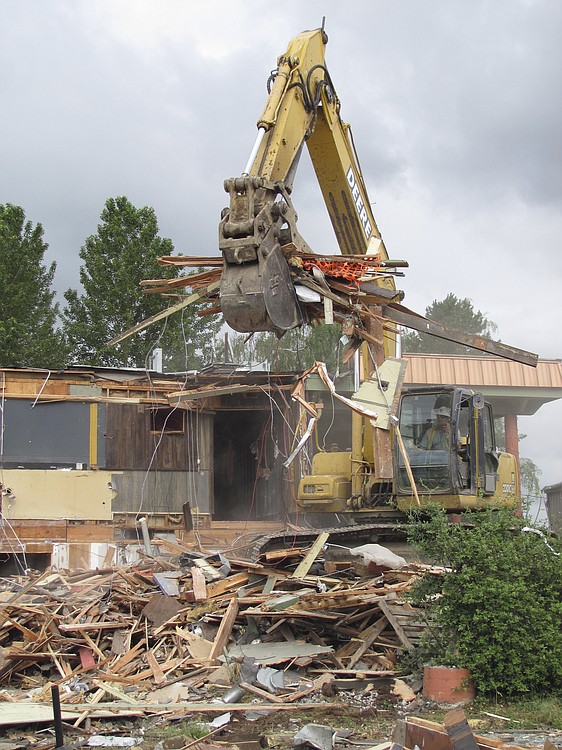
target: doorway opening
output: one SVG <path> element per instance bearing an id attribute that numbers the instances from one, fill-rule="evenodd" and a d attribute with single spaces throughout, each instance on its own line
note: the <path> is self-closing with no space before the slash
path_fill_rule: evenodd
<path id="1" fill-rule="evenodd" d="M 273 479 L 274 457 L 272 442 L 269 430 L 271 416 L 270 411 L 254 410 L 250 411 L 217 411 L 214 420 L 214 520 L 228 520 L 245 521 L 277 518 L 279 514 L 279 492 L 275 490 Z"/>

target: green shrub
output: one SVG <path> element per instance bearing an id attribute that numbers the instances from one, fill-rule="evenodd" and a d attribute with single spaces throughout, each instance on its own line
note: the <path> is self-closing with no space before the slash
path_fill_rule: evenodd
<path id="1" fill-rule="evenodd" d="M 413 595 L 428 602 L 433 624 L 417 655 L 425 661 L 469 668 L 479 690 L 507 695 L 560 689 L 562 680 L 562 540 L 549 538 L 534 530 L 525 530 L 529 523 L 503 510 L 474 512 L 464 515 L 462 523 L 452 523 L 441 509 L 433 508 L 426 515 L 414 514 L 410 528 L 410 540 L 435 562 L 451 569 L 441 577 L 426 575 Z"/>

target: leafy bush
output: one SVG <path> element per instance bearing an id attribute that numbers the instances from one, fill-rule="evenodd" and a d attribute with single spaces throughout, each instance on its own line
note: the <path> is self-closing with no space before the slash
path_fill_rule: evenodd
<path id="1" fill-rule="evenodd" d="M 451 523 L 442 509 L 434 508 L 427 514 L 414 516 L 410 529 L 411 541 L 435 562 L 451 569 L 441 577 L 426 575 L 414 595 L 429 602 L 433 625 L 420 649 L 419 656 L 434 663 L 469 668 L 479 690 L 507 695 L 560 689 L 562 682 L 562 545 L 560 539 L 547 538 L 539 529 L 529 529 L 526 521 L 501 510 L 472 512 L 463 516 L 462 523 Z"/>

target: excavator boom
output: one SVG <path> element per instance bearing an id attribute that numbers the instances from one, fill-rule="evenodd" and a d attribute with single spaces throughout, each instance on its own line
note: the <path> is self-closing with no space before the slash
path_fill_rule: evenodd
<path id="1" fill-rule="evenodd" d="M 245 169 L 241 176 L 224 181 L 231 204 L 223 212 L 219 228 L 219 245 L 224 261 L 220 295 L 223 314 L 230 326 L 240 332 L 273 331 L 279 335 L 308 321 L 296 297 L 292 275 L 283 250 L 289 249 L 309 253 L 310 249 L 297 230 L 297 215 L 290 198 L 300 155 L 306 143 L 342 255 L 373 255 L 384 261 L 388 256 L 372 212 L 351 138 L 349 126 L 341 120 L 339 101 L 324 61 L 327 36 L 323 29 L 302 32 L 291 41 L 285 53 L 278 58 L 277 65 L 269 80 L 269 93 L 265 108 L 257 123 L 258 135 Z M 383 277 L 376 283 L 394 290 L 392 277 Z"/>
<path id="2" fill-rule="evenodd" d="M 326 35 L 323 28 L 301 33 L 290 42 L 270 78 L 266 106 L 257 123 L 258 136 L 242 175 L 225 181 L 231 204 L 223 212 L 219 230 L 219 243 L 224 263 L 220 291 L 221 307 L 227 323 L 238 332 L 273 331 L 280 337 L 289 329 L 319 318 L 318 312 L 298 303 L 295 282 L 337 303 L 347 291 L 335 278 L 330 263 L 322 256 L 315 257 L 297 229 L 297 216 L 291 196 L 299 159 L 306 143 L 343 260 L 378 266 L 371 283 L 355 276 L 352 281 L 364 298 L 355 297 L 338 316 L 344 333 L 363 354 L 358 360 L 362 385 L 349 402 L 376 402 L 375 416 L 353 410 L 348 451 L 319 451 L 313 456 L 311 474 L 302 478 L 297 492 L 299 509 L 318 515 L 343 514 L 366 518 L 391 511 L 393 502 L 403 509 L 433 499 L 454 511 L 496 503 L 513 506 L 518 502 L 517 466 L 513 457 L 496 449 L 491 408 L 481 397 L 457 386 L 427 387 L 400 394 L 404 374 L 402 364 L 396 360 L 396 323 L 423 330 L 485 349 L 483 340 L 446 330 L 398 305 L 393 275 L 382 272 L 386 264 L 395 268 L 403 261 L 391 261 L 374 218 L 348 125 L 341 120 L 339 100 L 325 64 Z M 534 363 L 536 356 L 490 341 L 495 353 Z M 311 263 L 316 274 L 304 277 Z M 425 433 L 437 436 L 428 441 Z"/>

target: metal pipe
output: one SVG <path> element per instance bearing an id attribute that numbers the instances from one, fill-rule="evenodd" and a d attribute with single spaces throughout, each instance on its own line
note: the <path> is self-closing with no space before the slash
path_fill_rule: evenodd
<path id="1" fill-rule="evenodd" d="M 146 517 L 139 518 L 139 523 L 141 527 L 141 532 L 142 532 L 144 548 L 147 555 L 152 556 L 152 549 L 150 541 L 150 537 Z"/>
<path id="2" fill-rule="evenodd" d="M 55 735 L 55 749 L 64 747 L 64 741 L 61 710 L 59 689 L 58 685 L 52 685 L 51 690 Z"/>
<path id="3" fill-rule="evenodd" d="M 245 176 L 249 175 L 250 170 L 253 164 L 262 141 L 266 131 L 267 130 L 263 127 L 258 128 L 258 133 L 248 161 L 242 174 Z"/>

